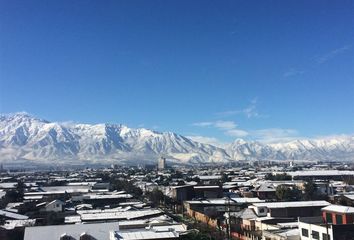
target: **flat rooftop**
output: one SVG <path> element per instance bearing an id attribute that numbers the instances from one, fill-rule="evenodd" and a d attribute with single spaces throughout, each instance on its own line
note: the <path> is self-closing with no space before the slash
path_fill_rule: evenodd
<path id="1" fill-rule="evenodd" d="M 309 170 L 307 171 L 303 171 L 289 172 L 285 172 L 289 175 L 293 177 L 308 176 L 354 176 L 354 171 L 350 171 L 332 170 Z"/>
<path id="2" fill-rule="evenodd" d="M 84 233 L 90 234 L 92 236 L 96 239 L 109 239 L 110 231 L 115 231 L 119 230 L 118 222 L 112 222 L 108 223 L 103 223 L 81 224 L 55 225 L 50 226 L 46 226 L 26 227 L 25 229 L 24 240 L 57 240 L 65 233 L 75 238 L 75 239 L 79 239 L 81 234 Z"/>
<path id="3" fill-rule="evenodd" d="M 283 202 L 273 202 L 255 203 L 251 205 L 257 207 L 278 208 L 288 208 L 307 207 L 322 207 L 330 205 L 330 203 L 326 201 L 321 201 L 301 201 Z"/>
<path id="4" fill-rule="evenodd" d="M 225 205 L 229 204 L 229 200 L 227 198 L 224 198 L 220 199 L 214 199 L 196 200 L 186 201 L 187 203 L 192 204 L 197 204 L 216 205 Z M 230 204 L 232 205 L 246 203 L 258 203 L 265 202 L 265 200 L 261 200 L 258 198 L 230 198 Z"/>
<path id="5" fill-rule="evenodd" d="M 339 213 L 345 213 L 349 214 L 347 213 L 353 214 L 354 212 L 354 207 L 351 207 L 339 205 L 331 205 L 327 206 L 321 209 L 324 211 L 334 212 Z"/>

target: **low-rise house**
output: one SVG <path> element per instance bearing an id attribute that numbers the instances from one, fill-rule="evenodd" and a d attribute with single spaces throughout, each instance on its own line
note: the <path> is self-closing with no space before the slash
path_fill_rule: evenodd
<path id="1" fill-rule="evenodd" d="M 249 205 L 253 203 L 260 202 L 264 201 L 257 198 L 222 198 L 220 199 L 213 199 L 199 200 L 185 201 L 184 205 L 187 215 L 197 220 L 205 223 L 213 227 L 217 227 L 221 224 L 218 219 L 221 219 L 225 212 L 237 212 L 245 208 Z"/>
<path id="2" fill-rule="evenodd" d="M 111 240 L 111 232 L 120 230 L 117 222 L 111 222 L 109 223 L 100 223 L 84 224 L 62 225 L 45 226 L 27 227 L 25 229 L 24 240 L 84 240 L 88 239 L 107 240 Z"/>
<path id="3" fill-rule="evenodd" d="M 354 207 L 350 207 L 338 205 L 330 205 L 323 208 L 322 209 L 323 217 L 324 221 L 328 223 L 339 224 L 353 224 L 354 222 Z"/>
<path id="4" fill-rule="evenodd" d="M 194 197 L 197 198 L 221 198 L 223 195 L 223 191 L 221 186 L 194 186 Z"/>
<path id="5" fill-rule="evenodd" d="M 304 218 L 299 218 L 299 231 L 301 240 L 350 240 L 354 239 L 354 224 L 331 224 L 325 223 L 321 217 L 308 217 Z"/>
<path id="6" fill-rule="evenodd" d="M 224 212 L 229 210 L 235 212 L 235 211 L 239 211 L 244 208 L 251 204 L 264 202 L 264 201 L 257 198 L 221 198 L 217 199 L 213 199 L 197 200 L 185 201 L 184 204 L 185 209 L 187 213 L 191 210 L 200 212 L 204 213 L 210 211 L 215 211 Z"/>
<path id="7" fill-rule="evenodd" d="M 268 183 L 264 183 L 259 186 L 256 187 L 253 191 L 258 198 L 262 199 L 266 199 L 271 200 L 276 199 L 276 187 L 275 189 L 274 185 Z"/>
<path id="8" fill-rule="evenodd" d="M 319 200 L 321 201 L 303 201 L 281 202 L 273 202 L 255 203 L 248 208 L 253 208 L 257 216 L 261 217 L 266 216 L 275 217 L 292 218 L 312 216 L 321 216 L 321 209 L 331 204 L 326 201 Z"/>
<path id="9" fill-rule="evenodd" d="M 138 240 L 143 239 L 152 239 L 150 240 L 157 239 L 179 239 L 180 234 L 185 234 L 187 231 L 187 227 L 185 224 L 177 223 L 173 221 L 167 217 L 162 216 L 151 219 L 147 220 L 135 220 L 119 221 L 119 231 L 115 232 L 114 236 L 118 239 L 125 240 L 134 239 Z"/>
<path id="10" fill-rule="evenodd" d="M 59 200 L 54 200 L 44 205 L 40 210 L 40 211 L 53 212 L 62 212 L 65 204 L 63 201 Z"/>

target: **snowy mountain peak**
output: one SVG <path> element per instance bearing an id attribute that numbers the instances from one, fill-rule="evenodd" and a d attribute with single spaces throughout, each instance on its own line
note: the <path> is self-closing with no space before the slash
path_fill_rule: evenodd
<path id="1" fill-rule="evenodd" d="M 238 160 L 288 160 L 292 159 L 305 160 L 354 160 L 354 136 L 341 136 L 312 139 L 303 139 L 282 143 L 267 144 L 254 141 L 249 142 L 238 138 L 224 149 L 213 145 L 200 143 L 172 132 L 159 132 L 143 128 L 134 129 L 120 124 L 83 124 L 51 122 L 34 117 L 27 113 L 17 113 L 13 114 L 0 115 L 0 161 L 11 161 L 19 159 L 41 161 L 88 161 L 92 162 L 96 161 L 103 162 L 156 160 L 161 154 L 172 160 L 184 162 L 224 162 Z"/>
<path id="2" fill-rule="evenodd" d="M 162 133 L 143 128 L 133 129 L 124 125 L 116 124 L 65 124 L 47 121 L 33 117 L 29 114 L 19 113 L 15 114 L 2 115 L 0 123 L 0 160 L 8 160 L 25 159 L 41 161 L 45 161 L 58 160 L 62 161 L 71 160 L 78 161 L 82 160 L 95 161 L 102 161 L 155 160 L 161 155 L 167 156 L 171 159 L 183 161 L 198 161 L 205 162 L 229 160 L 229 157 L 224 150 L 210 145 L 206 145 L 198 143 L 179 135 L 171 132 Z"/>

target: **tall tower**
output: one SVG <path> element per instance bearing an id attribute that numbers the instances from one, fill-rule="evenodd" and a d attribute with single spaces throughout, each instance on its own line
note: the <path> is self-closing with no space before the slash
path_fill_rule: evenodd
<path id="1" fill-rule="evenodd" d="M 158 161 L 158 170 L 164 170 L 166 166 L 165 167 L 166 163 L 166 158 L 162 157 L 160 157 Z"/>

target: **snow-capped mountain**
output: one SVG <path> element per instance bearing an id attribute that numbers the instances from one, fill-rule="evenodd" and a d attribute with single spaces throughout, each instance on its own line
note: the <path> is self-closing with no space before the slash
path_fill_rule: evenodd
<path id="1" fill-rule="evenodd" d="M 162 133 L 142 128 L 136 129 L 131 129 L 124 125 L 104 124 L 100 124 L 92 125 L 88 124 L 56 123 L 36 118 L 24 113 L 16 113 L 18 114 L 2 115 L 0 118 L 0 160 L 9 160 L 22 159 L 47 161 L 56 160 L 67 161 L 71 160 L 98 161 L 155 160 L 162 155 L 166 156 L 170 159 L 173 159 L 185 162 L 217 162 L 231 160 L 225 150 L 211 145 L 199 143 L 177 134 L 170 132 L 166 132 Z"/>
<path id="2" fill-rule="evenodd" d="M 224 148 L 197 142 L 183 136 L 170 132 L 158 132 L 142 128 L 133 129 L 123 125 L 107 124 L 98 124 L 94 125 L 86 124 L 60 123 L 50 122 L 24 113 L 0 115 L 0 161 L 29 160 L 44 162 L 58 161 L 95 162 L 134 161 L 155 160 L 162 155 L 179 162 L 224 162 L 238 160 L 354 160 L 354 136 L 342 136 L 330 138 L 298 140 L 284 143 L 266 144 L 254 141 L 247 141 L 239 139 Z"/>
<path id="3" fill-rule="evenodd" d="M 330 160 L 354 160 L 354 136 L 336 136 L 338 137 L 315 139 L 306 139 L 290 141 L 290 142 L 271 144 L 265 144 L 254 141 L 247 142 L 243 140 L 237 140 L 228 146 L 226 147 L 226 151 L 232 159 L 239 160 L 239 159 L 248 160 L 319 160 L 323 161 Z"/>

